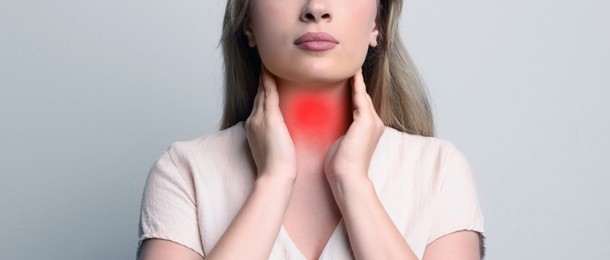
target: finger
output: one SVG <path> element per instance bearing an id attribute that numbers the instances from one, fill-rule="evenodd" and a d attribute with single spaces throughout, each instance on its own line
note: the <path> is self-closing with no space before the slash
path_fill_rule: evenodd
<path id="1" fill-rule="evenodd" d="M 334 158 L 336 154 L 336 152 L 344 137 L 345 136 L 341 136 L 334 142 L 328 152 L 324 163 L 325 171 L 329 172 L 331 169 L 327 168 L 330 167 L 330 163 Z"/>
<path id="2" fill-rule="evenodd" d="M 366 99 L 369 106 L 370 113 L 374 115 L 377 115 L 376 110 L 374 106 L 374 104 L 372 100 L 372 97 L 370 95 L 366 94 Z"/>
<path id="3" fill-rule="evenodd" d="M 360 68 L 354 75 L 352 79 L 354 84 L 353 83 L 354 89 L 354 94 L 359 94 L 366 93 L 366 90 L 362 73 L 362 69 Z"/>
<path id="4" fill-rule="evenodd" d="M 357 73 L 353 76 L 352 81 L 352 100 L 355 111 L 356 110 L 360 111 L 369 109 L 369 105 L 366 100 L 366 94 L 367 96 L 365 85 L 363 80 L 362 71 L 360 68 Z"/>
<path id="5" fill-rule="evenodd" d="M 357 74 L 359 78 L 358 79 L 361 83 L 362 84 L 362 88 L 360 88 L 362 94 L 365 98 L 366 102 L 368 106 L 368 109 L 370 113 L 376 115 L 376 111 L 374 105 L 372 101 L 372 97 L 370 96 L 366 90 L 366 85 L 364 82 L 363 76 L 362 74 L 362 70 L 360 69 L 358 74 Z"/>
<path id="6" fill-rule="evenodd" d="M 251 114 L 254 116 L 258 116 L 260 113 L 264 112 L 262 106 L 262 105 L 264 102 L 264 96 L 263 89 L 262 85 L 259 85 L 253 106 L 253 110 Z"/>
<path id="7" fill-rule="evenodd" d="M 258 93 L 261 91 L 258 91 L 259 88 L 260 90 L 260 86 L 257 90 L 257 93 L 255 95 L 252 105 L 251 114 L 250 112 L 250 117 L 251 117 L 256 113 L 257 109 L 257 106 L 259 97 Z"/>
<path id="8" fill-rule="evenodd" d="M 265 110 L 271 111 L 275 111 L 279 110 L 279 95 L 277 89 L 277 87 L 274 76 L 263 66 L 262 69 L 262 77 L 263 85 L 265 93 L 265 105 L 264 103 Z"/>

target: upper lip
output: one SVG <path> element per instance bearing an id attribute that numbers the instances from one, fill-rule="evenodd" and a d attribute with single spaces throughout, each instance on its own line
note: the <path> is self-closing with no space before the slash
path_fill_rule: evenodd
<path id="1" fill-rule="evenodd" d="M 339 42 L 331 35 L 327 33 L 323 32 L 307 32 L 294 41 L 294 44 L 297 45 L 306 42 L 319 41 L 323 41 L 337 43 Z"/>

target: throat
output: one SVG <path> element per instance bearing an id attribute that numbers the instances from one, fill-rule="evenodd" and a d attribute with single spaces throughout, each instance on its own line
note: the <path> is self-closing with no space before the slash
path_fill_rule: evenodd
<path id="1" fill-rule="evenodd" d="M 331 147 L 335 140 L 344 135 L 351 123 L 352 117 L 350 93 L 349 88 L 345 86 L 320 90 L 296 91 L 280 91 L 280 105 L 284 119 L 297 150 L 305 150 L 322 152 L 324 156 L 327 150 Z"/>

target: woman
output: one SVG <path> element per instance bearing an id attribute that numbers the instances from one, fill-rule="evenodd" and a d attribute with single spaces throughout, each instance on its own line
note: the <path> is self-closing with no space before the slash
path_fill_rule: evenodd
<path id="1" fill-rule="evenodd" d="M 142 203 L 138 256 L 142 259 L 373 259 L 480 259 L 483 254 L 483 218 L 477 201 L 475 185 L 467 161 L 451 143 L 433 137 L 433 122 L 425 92 L 418 79 L 397 34 L 397 23 L 402 0 L 257 0 L 249 1 L 229 0 L 226 11 L 222 41 L 225 61 L 226 96 L 221 131 L 193 140 L 173 144 L 154 166 L 147 181 Z"/>

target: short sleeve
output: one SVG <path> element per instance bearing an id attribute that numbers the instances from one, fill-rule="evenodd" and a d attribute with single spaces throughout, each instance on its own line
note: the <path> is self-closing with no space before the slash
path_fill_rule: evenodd
<path id="1" fill-rule="evenodd" d="M 470 230 L 479 232 L 484 236 L 484 218 L 478 200 L 477 191 L 474 177 L 470 165 L 462 153 L 451 143 L 448 142 L 442 153 L 442 163 L 436 179 L 435 191 L 432 208 L 434 209 L 434 219 L 428 240 L 428 244 L 445 235 L 462 230 Z"/>
<path id="2" fill-rule="evenodd" d="M 204 256 L 203 250 L 197 217 L 197 209 L 195 197 L 194 187 L 186 181 L 184 173 L 180 171 L 172 152 L 174 145 L 161 156 L 151 169 L 147 178 L 144 190 L 141 204 L 139 226 L 139 236 L 136 257 L 139 257 L 142 244 L 145 239 L 151 238 L 155 238 L 167 240 L 175 242 L 193 250 L 202 256 Z"/>

